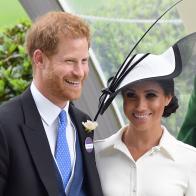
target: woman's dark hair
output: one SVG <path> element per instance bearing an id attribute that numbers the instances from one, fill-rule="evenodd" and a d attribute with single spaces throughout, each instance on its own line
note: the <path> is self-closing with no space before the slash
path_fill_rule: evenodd
<path id="1" fill-rule="evenodd" d="M 175 96 L 174 89 L 174 80 L 172 79 L 158 79 L 156 80 L 155 80 L 161 87 L 163 90 L 165 95 L 171 95 L 172 97 L 172 98 L 169 104 L 166 106 L 165 107 L 164 111 L 162 116 L 165 117 L 166 117 L 170 116 L 173 112 L 174 114 L 179 106 L 177 97 Z"/>

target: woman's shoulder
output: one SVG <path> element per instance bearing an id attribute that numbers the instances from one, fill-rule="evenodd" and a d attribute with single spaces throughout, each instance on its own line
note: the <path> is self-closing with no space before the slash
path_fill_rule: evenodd
<path id="1" fill-rule="evenodd" d="M 176 139 L 176 149 L 173 151 L 176 152 L 175 155 L 176 160 L 178 163 L 183 165 L 190 169 L 194 167 L 195 167 L 196 163 L 196 148 L 190 145 Z"/>
<path id="2" fill-rule="evenodd" d="M 181 141 L 177 140 L 177 144 L 180 151 L 185 152 L 188 154 L 192 154 L 192 155 L 196 156 L 196 148 L 192 146 Z"/>
<path id="3" fill-rule="evenodd" d="M 174 158 L 175 159 L 180 162 L 185 162 L 190 161 L 195 163 L 196 165 L 196 148 L 188 144 L 182 142 L 177 139 L 172 135 L 170 133 L 165 127 L 164 130 L 164 136 L 162 140 L 163 140 L 162 145 L 165 146 L 166 149 Z"/>
<path id="4" fill-rule="evenodd" d="M 94 142 L 95 152 L 97 153 L 116 144 L 116 141 L 117 143 L 120 139 L 121 141 L 122 134 L 124 130 L 124 127 L 123 127 L 115 133 L 108 137 L 103 139 L 94 140 Z"/>

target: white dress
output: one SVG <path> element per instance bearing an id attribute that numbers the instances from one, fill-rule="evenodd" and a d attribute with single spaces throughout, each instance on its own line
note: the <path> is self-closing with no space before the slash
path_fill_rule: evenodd
<path id="1" fill-rule="evenodd" d="M 105 196 L 196 196 L 196 148 L 183 143 L 177 140 L 169 133 L 165 127 L 163 127 L 164 131 L 161 139 L 159 145 L 154 147 L 135 162 L 127 148 L 121 139 L 123 131 L 126 128 L 124 127 L 118 131 L 118 132 L 106 139 L 95 141 L 95 153 L 97 166 L 103 190 Z"/>

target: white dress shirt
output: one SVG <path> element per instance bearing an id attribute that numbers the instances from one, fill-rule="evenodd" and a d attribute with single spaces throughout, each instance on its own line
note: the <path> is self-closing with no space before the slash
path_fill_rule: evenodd
<path id="1" fill-rule="evenodd" d="M 126 127 L 122 127 L 118 132 L 106 139 L 95 141 L 95 153 L 97 166 L 103 190 L 104 196 L 196 196 L 196 148 L 183 143 L 177 140 L 169 133 L 165 127 L 163 127 L 164 131 L 161 139 L 159 145 L 154 147 L 136 161 L 135 162 L 126 146 L 122 141 L 122 134 Z"/>
<path id="2" fill-rule="evenodd" d="M 62 109 L 53 103 L 41 94 L 34 84 L 33 81 L 30 87 L 30 89 L 34 100 L 38 110 L 41 117 L 42 121 L 46 134 L 54 160 L 56 161 L 54 156 L 55 152 L 57 134 L 58 124 L 58 116 L 60 113 Z M 71 162 L 72 172 L 70 179 L 66 188 L 66 192 L 67 192 L 70 186 L 70 184 L 72 180 L 74 172 L 75 161 L 76 157 L 75 144 L 76 135 L 74 126 L 72 122 L 71 121 L 70 116 L 68 112 L 69 105 L 69 101 L 65 106 L 64 110 L 66 111 L 67 116 L 67 120 L 66 135 L 69 149 L 71 158 Z"/>

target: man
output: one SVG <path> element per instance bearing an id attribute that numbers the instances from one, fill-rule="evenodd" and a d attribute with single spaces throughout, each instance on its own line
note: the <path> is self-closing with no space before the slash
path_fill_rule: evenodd
<path id="1" fill-rule="evenodd" d="M 178 139 L 195 147 L 196 147 L 196 77 L 195 75 L 194 82 L 194 88 L 191 95 L 189 102 L 188 108 L 183 124 L 178 135 Z"/>
<path id="2" fill-rule="evenodd" d="M 89 56 L 88 51 L 90 43 L 89 27 L 79 17 L 63 12 L 50 12 L 45 15 L 37 19 L 27 34 L 26 41 L 27 51 L 32 62 L 33 72 L 33 80 L 31 86 L 21 95 L 13 99 L 0 107 L 0 196 L 58 196 L 62 195 L 73 196 L 102 196 L 102 192 L 94 158 L 94 151 L 88 149 L 86 144 L 92 140 L 92 133 L 86 133 L 82 123 L 87 121 L 89 117 L 75 107 L 70 101 L 80 98 L 83 84 L 89 72 L 88 61 Z M 63 118 L 60 114 L 63 113 Z"/>

